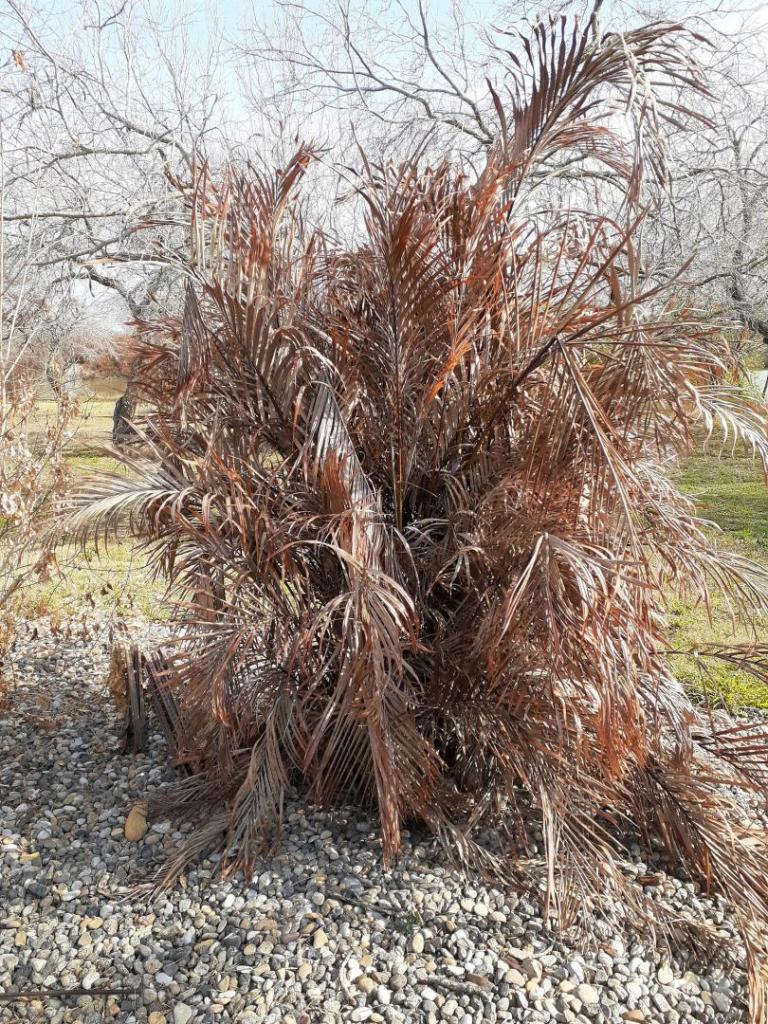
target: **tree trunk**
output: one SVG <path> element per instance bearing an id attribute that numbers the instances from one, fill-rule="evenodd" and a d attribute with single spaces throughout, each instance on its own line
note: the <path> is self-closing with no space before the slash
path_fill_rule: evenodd
<path id="1" fill-rule="evenodd" d="M 113 414 L 113 421 L 112 440 L 114 445 L 119 448 L 131 443 L 137 439 L 137 434 L 133 424 L 136 406 L 136 401 L 131 382 L 129 382 L 124 393 L 116 401 Z"/>

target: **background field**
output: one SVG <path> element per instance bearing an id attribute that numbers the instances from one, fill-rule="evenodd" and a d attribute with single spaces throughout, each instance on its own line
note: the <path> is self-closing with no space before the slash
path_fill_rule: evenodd
<path id="1" fill-rule="evenodd" d="M 112 542 L 106 551 L 102 546 L 90 545 L 84 550 L 73 544 L 61 544 L 58 556 L 61 572 L 44 581 L 26 587 L 23 597 L 23 611 L 29 616 L 49 614 L 62 617 L 79 613 L 85 608 L 99 607 L 118 616 L 133 615 L 153 619 L 164 619 L 168 613 L 162 602 L 165 586 L 147 569 L 144 554 L 134 542 L 126 538 Z M 110 444 L 115 401 L 125 388 L 121 378 L 108 378 L 84 384 L 78 414 L 73 426 L 73 435 L 67 446 L 67 461 L 72 470 L 74 486 L 91 474 L 107 471 L 123 473 L 122 465 L 103 451 Z M 55 414 L 53 398 L 43 394 L 38 402 L 35 427 L 41 430 Z"/>
<path id="2" fill-rule="evenodd" d="M 681 490 L 695 498 L 700 515 L 712 521 L 714 538 L 717 543 L 768 566 L 768 489 L 759 463 L 742 451 L 698 454 L 683 461 L 675 475 Z M 679 647 L 691 647 L 708 642 L 749 641 L 751 637 L 744 628 L 734 623 L 728 609 L 722 600 L 715 600 L 710 615 L 705 608 L 673 599 L 669 608 L 674 637 Z M 675 665 L 679 676 L 690 688 L 705 688 L 711 696 L 723 698 L 729 703 L 768 709 L 768 690 L 750 675 L 716 663 L 710 664 L 708 678 L 703 681 L 693 659 L 679 659 Z M 757 624 L 764 640 L 768 635 L 768 620 Z"/>

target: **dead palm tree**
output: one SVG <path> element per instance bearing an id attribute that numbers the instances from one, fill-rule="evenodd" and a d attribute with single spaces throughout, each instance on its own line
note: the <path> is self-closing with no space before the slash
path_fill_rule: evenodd
<path id="1" fill-rule="evenodd" d="M 712 545 L 703 522 L 668 478 L 670 461 L 718 425 L 768 459 L 764 408 L 742 395 L 723 333 L 674 305 L 673 286 L 646 283 L 640 241 L 649 179 L 663 183 L 663 119 L 681 112 L 657 97 L 653 82 L 692 84 L 679 26 L 655 25 L 618 37 L 562 21 L 537 30 L 509 60 L 509 95 L 494 95 L 501 138 L 479 174 L 414 158 L 398 167 L 364 165 L 352 189 L 363 213 L 365 241 L 351 250 L 306 229 L 299 184 L 314 155 L 304 148 L 275 176 L 235 168 L 215 182 L 204 170 L 184 193 L 190 216 L 191 254 L 180 262 L 188 280 L 183 318 L 144 326 L 143 396 L 152 409 L 143 427 L 144 452 L 120 455 L 132 474 L 95 479 L 82 495 L 77 526 L 107 532 L 126 519 L 185 601 L 178 613 L 178 641 L 165 670 L 181 704 L 182 759 L 193 773 L 164 799 L 178 811 L 216 807 L 168 868 L 168 880 L 197 852 L 218 842 L 229 868 L 248 867 L 277 833 L 288 788 L 298 783 L 320 802 L 361 801 L 378 808 L 387 861 L 398 855 L 403 820 L 419 819 L 470 865 L 508 875 L 518 871 L 519 821 L 541 830 L 548 869 L 546 911 L 564 924 L 599 912 L 665 925 L 660 909 L 637 894 L 620 868 L 627 842 L 660 840 L 679 865 L 733 901 L 749 954 L 753 1021 L 764 1021 L 768 856 L 748 800 L 765 798 L 768 731 L 714 717 L 692 704 L 676 679 L 666 614 L 668 595 L 683 592 L 704 602 L 717 589 L 748 619 L 768 606 L 765 571 Z M 553 206 L 539 174 L 564 157 L 607 170 L 624 199 L 618 214 Z M 756 643 L 748 653 L 712 647 L 699 655 L 738 659 L 766 678 L 768 649 Z M 508 858 L 493 857 L 475 837 L 488 824 L 507 836 Z M 639 130 L 627 134 L 615 101 Z"/>

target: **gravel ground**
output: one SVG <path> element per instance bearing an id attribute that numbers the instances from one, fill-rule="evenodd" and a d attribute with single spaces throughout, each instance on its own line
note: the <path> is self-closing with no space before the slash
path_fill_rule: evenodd
<path id="1" fill-rule="evenodd" d="M 0 1004 L 0 1020 L 113 1021 L 183 1024 L 236 1021 L 240 1024 L 313 1024 L 317 1022 L 580 1022 L 733 1022 L 746 1020 L 742 975 L 726 977 L 715 969 L 692 974 L 631 936 L 611 937 L 591 956 L 546 929 L 536 906 L 514 892 L 487 886 L 441 865 L 430 840 L 412 834 L 396 871 L 382 871 L 375 823 L 354 811 L 329 815 L 294 804 L 280 852 L 251 880 L 218 881 L 213 860 L 203 861 L 172 893 L 152 901 L 124 897 L 126 886 L 158 862 L 183 835 L 166 823 L 154 824 L 139 843 L 126 841 L 125 815 L 147 787 L 169 778 L 162 740 L 154 737 L 149 754 L 133 758 L 115 754 L 117 721 L 103 688 L 108 660 L 104 627 L 87 636 L 55 635 L 41 625 L 23 629 L 6 670 L 10 700 L 0 716 L 0 992 L 10 994 L 44 988 L 75 989 L 64 998 L 42 997 Z M 658 898 L 683 911 L 703 906 L 729 946 L 735 941 L 733 926 L 723 905 L 702 899 L 693 887 L 663 876 L 657 888 Z"/>

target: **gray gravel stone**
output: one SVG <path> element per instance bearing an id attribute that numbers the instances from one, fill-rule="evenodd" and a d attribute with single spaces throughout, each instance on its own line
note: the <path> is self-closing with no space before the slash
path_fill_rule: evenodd
<path id="1" fill-rule="evenodd" d="M 183 1002 L 177 1002 L 173 1008 L 173 1024 L 188 1024 L 194 1014 L 194 1009 Z"/>
<path id="2" fill-rule="evenodd" d="M 369 1021 L 373 1024 L 508 1024 L 516 1021 L 567 1024 L 696 1024 L 730 1024 L 745 1018 L 744 974 L 728 977 L 715 965 L 691 974 L 662 947 L 657 954 L 636 935 L 606 933 L 593 953 L 549 928 L 532 896 L 470 878 L 448 866 L 432 840 L 420 832 L 404 833 L 404 854 L 394 869 L 383 871 L 376 822 L 354 808 L 328 813 L 289 801 L 282 845 L 252 879 L 221 880 L 213 857 L 193 865 L 177 887 L 153 900 L 132 891 L 135 881 L 160 866 L 189 829 L 173 821 L 153 822 L 141 841 L 128 843 L 122 830 L 128 810 L 151 789 L 173 780 L 162 738 L 152 733 L 147 754 L 129 758 L 116 753 L 119 722 L 102 685 L 108 668 L 107 629 L 55 633 L 40 622 L 20 633 L 6 666 L 14 687 L 11 708 L 0 716 L 0 991 L 17 991 L 38 986 L 130 989 L 115 997 L 86 996 L 13 1006 L 13 1020 L 92 1024 L 307 1024 L 316 1021 Z M 692 916 L 715 924 L 725 949 L 738 941 L 726 903 L 703 897 L 695 887 L 664 875 L 660 864 L 651 867 L 660 880 L 653 894 L 677 918 Z M 628 877 L 651 873 L 639 854 L 625 865 Z"/>

